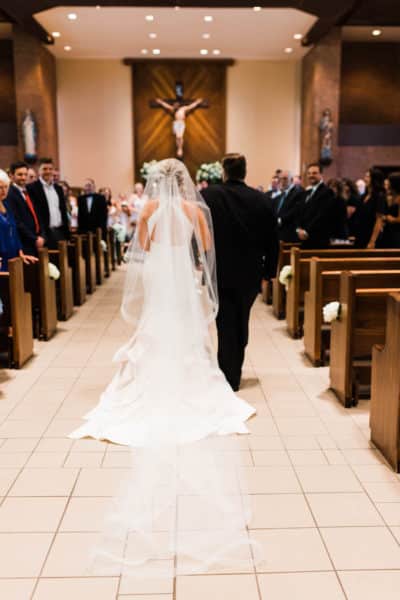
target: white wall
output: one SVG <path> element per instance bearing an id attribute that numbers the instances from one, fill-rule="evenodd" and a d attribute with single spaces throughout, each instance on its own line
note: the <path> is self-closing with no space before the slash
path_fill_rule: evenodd
<path id="1" fill-rule="evenodd" d="M 130 190 L 133 182 L 133 142 L 131 69 L 125 66 L 118 60 L 84 60 L 65 59 L 57 61 L 58 83 L 58 108 L 60 151 L 60 163 L 62 175 L 73 185 L 80 185 L 85 177 L 93 177 L 99 186 L 110 185 L 115 193 Z M 268 184 L 271 175 L 276 168 L 288 168 L 298 172 L 299 167 L 300 125 L 300 64 L 290 61 L 240 61 L 228 69 L 227 94 L 227 152 L 240 151 L 248 157 L 248 182 L 253 185 Z"/>
<path id="2" fill-rule="evenodd" d="M 85 177 L 93 177 L 99 187 L 110 186 L 115 193 L 132 188 L 133 176 L 133 141 L 131 69 L 116 60 L 66 60 L 57 60 L 59 138 L 60 142 L 60 165 L 62 176 L 72 185 L 80 186 Z"/>
<path id="3" fill-rule="evenodd" d="M 248 160 L 248 182 L 253 185 L 268 184 L 271 176 L 277 168 L 286 169 L 298 172 L 300 165 L 300 118 L 301 114 L 300 81 L 301 63 L 290 61 L 240 61 L 228 69 L 227 96 L 227 151 L 244 153 Z"/>

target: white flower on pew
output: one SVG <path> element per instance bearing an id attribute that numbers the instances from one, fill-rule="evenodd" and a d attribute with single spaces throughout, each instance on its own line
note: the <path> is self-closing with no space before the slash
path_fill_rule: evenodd
<path id="1" fill-rule="evenodd" d="M 323 307 L 323 314 L 324 322 L 327 323 L 331 323 L 339 318 L 341 309 L 341 305 L 338 301 L 334 301 L 327 304 Z"/>
<path id="2" fill-rule="evenodd" d="M 285 286 L 286 290 L 288 289 L 289 281 L 292 277 L 293 273 L 291 265 L 285 265 L 281 270 L 279 276 L 279 282 L 283 285 Z"/>
<path id="3" fill-rule="evenodd" d="M 54 280 L 58 280 L 60 277 L 60 272 L 56 265 L 52 264 L 54 263 L 49 262 L 48 267 L 48 269 L 49 277 Z"/>
<path id="4" fill-rule="evenodd" d="M 4 306 L 2 301 L 0 297 L 0 317 L 4 312 Z"/>
<path id="5" fill-rule="evenodd" d="M 104 251 L 102 252 L 107 252 L 107 245 L 105 241 L 103 240 L 100 241 L 100 242 L 102 250 Z"/>

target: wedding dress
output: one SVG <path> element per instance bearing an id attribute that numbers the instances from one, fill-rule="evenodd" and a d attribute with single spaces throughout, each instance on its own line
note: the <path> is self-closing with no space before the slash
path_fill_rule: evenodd
<path id="1" fill-rule="evenodd" d="M 250 569 L 256 548 L 247 531 L 250 514 L 237 437 L 248 432 L 245 421 L 256 412 L 249 404 L 235 395 L 218 367 L 210 336 L 210 326 L 217 312 L 217 296 L 211 216 L 180 160 L 168 159 L 157 164 L 150 174 L 145 193 L 148 199 L 142 210 L 137 232 L 129 252 L 129 262 L 122 305 L 122 315 L 136 329 L 133 338 L 117 352 L 114 359 L 119 365 L 119 370 L 103 394 L 97 407 L 85 416 L 86 422 L 69 436 L 75 438 L 90 437 L 128 446 L 132 449 L 132 468 L 114 503 L 97 557 L 104 564 L 119 565 L 123 573 L 133 576 L 183 574 L 204 572 L 220 566 Z"/>

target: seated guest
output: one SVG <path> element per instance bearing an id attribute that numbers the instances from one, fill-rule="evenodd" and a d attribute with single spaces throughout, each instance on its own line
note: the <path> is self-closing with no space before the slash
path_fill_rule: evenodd
<path id="1" fill-rule="evenodd" d="M 281 189 L 281 195 L 276 197 L 273 201 L 272 207 L 277 219 L 277 230 L 279 239 L 285 242 L 294 242 L 298 241 L 295 229 L 295 220 L 297 212 L 297 205 L 304 193 L 304 189 L 300 186 L 295 184 L 292 176 L 289 171 L 282 171 L 280 179 Z"/>
<path id="2" fill-rule="evenodd" d="M 42 248 L 45 244 L 43 228 L 37 212 L 27 191 L 26 185 L 28 174 L 28 165 L 23 162 L 12 163 L 9 169 L 12 183 L 9 188 L 7 199 L 7 206 L 11 209 L 13 213 L 22 247 L 24 253 L 30 255 L 37 256 L 39 248 Z"/>
<path id="3" fill-rule="evenodd" d="M 397 172 L 390 175 L 389 179 L 391 202 L 387 210 L 387 213 L 384 217 L 385 224 L 382 236 L 379 242 L 379 246 L 385 248 L 400 248 L 400 172 Z"/>
<path id="4" fill-rule="evenodd" d="M 47 245 L 50 249 L 57 249 L 58 241 L 69 239 L 69 222 L 66 204 L 62 188 L 58 184 L 54 183 L 54 165 L 52 159 L 48 158 L 40 159 L 39 176 L 38 180 L 28 185 L 27 190 L 44 229 L 44 233 Z"/>
<path id="5" fill-rule="evenodd" d="M 104 187 L 99 189 L 99 194 L 103 195 L 106 199 L 108 209 L 111 205 L 112 207 L 112 197 L 113 197 L 111 188 L 109 187 Z"/>
<path id="6" fill-rule="evenodd" d="M 23 251 L 21 243 L 18 235 L 17 226 L 12 211 L 9 207 L 6 199 L 8 194 L 10 179 L 5 171 L 0 170 L 0 255 L 1 265 L 0 270 L 4 272 L 8 270 L 8 261 L 13 258 L 21 257 L 25 263 L 37 262 L 37 258 L 32 256 L 26 255 Z"/>
<path id="7" fill-rule="evenodd" d="M 343 195 L 343 187 L 342 182 L 338 179 L 330 179 L 327 184 L 334 194 L 335 200 L 333 208 L 333 215 L 332 217 L 335 224 L 335 229 L 332 233 L 332 238 L 338 240 L 346 240 L 348 236 L 347 227 L 347 215 L 346 204 Z"/>
<path id="8" fill-rule="evenodd" d="M 351 180 L 346 178 L 342 180 L 342 196 L 346 204 L 347 222 L 346 226 L 348 237 L 355 238 L 358 232 L 359 220 L 359 209 L 361 205 L 361 201 L 356 184 Z"/>
<path id="9" fill-rule="evenodd" d="M 378 169 L 372 168 L 368 170 L 365 177 L 366 187 L 366 191 L 361 199 L 362 201 L 359 210 L 359 218 L 358 231 L 356 237 L 356 246 L 362 248 L 375 248 L 377 240 L 383 228 L 383 218 L 387 210 L 384 186 L 384 174 Z"/>
<path id="10" fill-rule="evenodd" d="M 321 170 L 319 163 L 313 163 L 308 166 L 307 173 L 307 179 L 310 187 L 302 197 L 297 206 L 296 225 L 297 240 L 302 242 L 302 247 L 311 249 L 326 248 L 328 247 L 337 227 L 335 219 L 335 196 L 331 189 L 324 183 Z"/>
<path id="11" fill-rule="evenodd" d="M 96 193 L 96 186 L 94 180 L 89 178 L 84 181 L 83 194 L 78 197 L 78 229 L 79 233 L 96 232 L 97 228 L 101 228 L 103 239 L 106 239 L 108 214 L 107 203 L 106 199 L 103 194 Z"/>

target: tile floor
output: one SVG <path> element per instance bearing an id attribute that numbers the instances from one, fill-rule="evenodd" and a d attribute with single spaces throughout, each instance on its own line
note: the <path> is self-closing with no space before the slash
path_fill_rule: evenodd
<path id="1" fill-rule="evenodd" d="M 288 339 L 283 322 L 275 321 L 269 308 L 258 302 L 253 311 L 242 396 L 257 407 L 258 414 L 249 424 L 252 433 L 241 440 L 243 469 L 247 472 L 253 507 L 252 529 L 265 554 L 263 563 L 245 573 L 179 577 L 176 581 L 152 581 L 132 582 L 115 576 L 105 577 L 86 576 L 87 555 L 102 521 L 108 497 L 112 495 L 128 462 L 126 449 L 90 440 L 72 441 L 64 437 L 80 423 L 80 417 L 93 406 L 113 373 L 112 354 L 126 339 L 126 327 L 118 315 L 123 273 L 121 269 L 66 323 L 60 323 L 56 337 L 48 343 L 36 343 L 36 357 L 22 371 L 1 371 L 0 381 L 0 598 L 6 600 L 269 600 L 398 600 L 400 593 L 400 481 L 369 442 L 368 401 L 353 409 L 345 411 L 328 390 L 328 369 L 313 369 L 302 355 L 302 342 Z"/>

